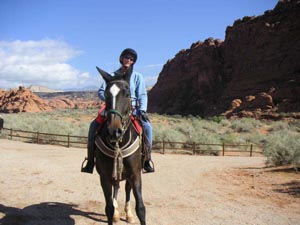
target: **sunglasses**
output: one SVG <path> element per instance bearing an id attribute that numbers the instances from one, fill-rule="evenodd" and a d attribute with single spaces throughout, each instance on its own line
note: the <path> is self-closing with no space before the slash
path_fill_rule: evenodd
<path id="1" fill-rule="evenodd" d="M 125 59 L 132 61 L 134 61 L 134 58 L 129 56 L 124 56 Z"/>

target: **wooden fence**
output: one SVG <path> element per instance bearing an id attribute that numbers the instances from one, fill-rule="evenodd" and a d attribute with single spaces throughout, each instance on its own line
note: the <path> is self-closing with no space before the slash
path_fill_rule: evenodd
<path id="1" fill-rule="evenodd" d="M 153 150 L 158 151 L 163 154 L 168 153 L 175 153 L 195 155 L 211 155 L 220 156 L 218 155 L 227 156 L 262 156 L 262 147 L 260 146 L 249 143 L 250 144 L 227 144 L 225 143 L 219 144 L 197 143 L 173 142 L 162 141 L 160 142 L 153 142 Z"/>
<path id="2" fill-rule="evenodd" d="M 154 152 L 158 152 L 162 154 L 171 153 L 185 154 L 196 155 L 211 155 L 234 156 L 262 156 L 262 147 L 260 146 L 249 143 L 250 144 L 228 144 L 224 143 L 220 144 L 194 143 L 177 142 L 163 141 L 154 141 L 152 151 Z M 59 145 L 67 147 L 86 147 L 87 143 L 87 136 L 79 136 L 67 135 L 55 134 L 36 132 L 17 130 L 13 129 L 3 128 L 2 135 L 12 140 L 16 140 L 23 141 L 31 143 L 44 144 L 48 144 Z"/>
<path id="3" fill-rule="evenodd" d="M 66 135 L 56 134 L 45 133 L 28 131 L 19 130 L 3 128 L 3 135 L 7 137 L 12 140 L 16 140 L 23 141 L 31 143 L 44 144 L 48 144 L 59 145 L 67 147 L 86 147 L 87 143 L 87 137 L 81 136 Z"/>

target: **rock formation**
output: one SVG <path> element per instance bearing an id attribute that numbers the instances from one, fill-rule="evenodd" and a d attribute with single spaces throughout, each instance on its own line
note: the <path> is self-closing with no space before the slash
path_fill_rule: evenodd
<path id="1" fill-rule="evenodd" d="M 9 91 L 1 91 L 0 94 L 0 112 L 8 113 L 29 112 L 37 112 L 50 110 L 52 109 L 45 101 L 34 94 L 29 90 L 24 88 L 25 87 L 19 87 L 19 89 L 17 89 Z"/>
<path id="2" fill-rule="evenodd" d="M 31 91 L 23 87 L 18 87 L 20 88 L 14 90 L 4 91 L 0 90 L 0 112 L 8 113 L 29 112 L 35 112 L 50 111 L 56 109 L 67 109 L 65 108 L 73 109 L 100 108 L 101 103 L 96 97 L 93 101 L 93 96 L 89 96 L 89 99 L 80 98 L 79 96 L 74 97 L 70 94 L 65 96 L 63 93 L 57 94 L 53 97 L 46 98 L 42 98 L 35 94 Z"/>
<path id="3" fill-rule="evenodd" d="M 182 50 L 172 59 L 165 64 L 155 85 L 149 93 L 149 112 L 174 114 L 210 116 L 222 114 L 226 116 L 239 116 L 242 112 L 260 112 L 264 113 L 295 112 L 300 112 L 300 44 L 299 40 L 300 34 L 300 0 L 280 0 L 273 10 L 266 11 L 263 15 L 256 17 L 245 17 L 234 22 L 233 26 L 227 26 L 225 41 L 209 38 L 203 42 L 193 43 L 189 49 Z M 232 100 L 236 105 L 241 100 L 240 107 L 232 108 Z M 250 101 L 252 95 L 257 100 Z M 259 117 L 257 113 L 253 117 Z"/>

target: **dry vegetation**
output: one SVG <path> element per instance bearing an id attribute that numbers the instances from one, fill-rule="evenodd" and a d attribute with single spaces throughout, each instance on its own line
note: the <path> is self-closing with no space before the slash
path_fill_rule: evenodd
<path id="1" fill-rule="evenodd" d="M 183 117 L 179 115 L 170 116 L 164 115 L 151 114 L 149 115 L 153 128 L 153 141 L 169 141 L 190 142 L 212 144 L 220 144 L 224 143 L 239 144 L 248 144 L 250 143 L 261 147 L 268 158 L 268 164 L 276 166 L 290 164 L 296 167 L 300 165 L 300 125 L 299 120 L 273 121 L 267 121 L 245 118 L 230 120 L 221 117 L 217 117 L 206 119 L 191 116 Z M 51 112 L 35 113 L 2 114 L 5 121 L 5 127 L 29 131 L 51 133 L 57 134 L 87 136 L 89 124 L 97 114 L 96 110 L 89 110 L 74 109 L 70 110 L 60 110 Z"/>

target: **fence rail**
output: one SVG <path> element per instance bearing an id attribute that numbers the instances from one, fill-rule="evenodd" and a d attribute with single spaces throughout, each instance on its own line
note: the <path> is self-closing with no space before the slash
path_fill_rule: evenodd
<path id="1" fill-rule="evenodd" d="M 23 141 L 24 139 L 28 141 L 27 142 L 31 143 L 44 144 L 51 144 L 64 146 L 69 148 L 70 147 L 85 147 L 87 143 L 87 137 L 83 136 L 68 135 L 56 134 L 37 132 L 18 130 L 7 128 L 3 128 L 3 132 L 5 136 L 12 140 L 19 140 Z"/>
<path id="2" fill-rule="evenodd" d="M 235 155 L 244 156 L 262 156 L 262 147 L 258 145 L 250 144 L 225 144 L 227 143 L 216 144 L 181 142 L 159 141 L 153 141 L 153 145 L 152 152 L 158 152 L 162 154 L 171 153 L 175 153 L 195 155 L 214 155 L 231 156 Z M 18 130 L 17 129 L 3 128 L 2 136 L 5 136 L 12 140 L 18 140 L 22 141 L 26 140 L 30 143 L 59 145 L 67 147 L 86 147 L 87 143 L 87 137 L 85 136 L 64 135 L 60 134 L 54 134 L 37 132 Z"/>
<path id="3" fill-rule="evenodd" d="M 246 144 L 228 144 L 224 143 L 220 144 L 194 143 L 196 142 L 191 143 L 179 142 L 159 141 L 161 142 L 153 142 L 153 150 L 158 151 L 163 154 L 168 153 L 178 153 L 194 155 L 214 155 L 231 156 L 235 155 L 250 156 L 250 157 L 255 156 L 262 156 L 262 146 L 251 144 L 252 143 Z"/>

